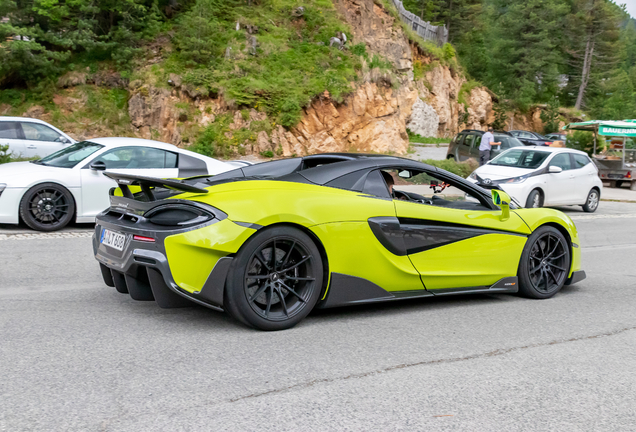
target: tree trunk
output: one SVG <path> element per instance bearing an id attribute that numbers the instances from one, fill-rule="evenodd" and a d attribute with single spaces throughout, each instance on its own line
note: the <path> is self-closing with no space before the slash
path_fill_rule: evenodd
<path id="1" fill-rule="evenodd" d="M 588 84 L 595 42 L 592 37 L 592 31 L 588 35 L 586 46 L 582 71 L 582 77 L 575 106 L 576 109 L 581 109 L 585 92 Z"/>

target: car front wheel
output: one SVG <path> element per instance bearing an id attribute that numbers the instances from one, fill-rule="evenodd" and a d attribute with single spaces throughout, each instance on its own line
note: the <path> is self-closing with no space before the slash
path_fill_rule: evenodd
<path id="1" fill-rule="evenodd" d="M 596 189 L 592 189 L 589 193 L 586 202 L 582 207 L 585 212 L 594 212 L 597 210 L 599 203 L 600 199 L 600 195 L 598 191 Z"/>
<path id="2" fill-rule="evenodd" d="M 568 278 L 570 266 L 570 249 L 568 243 L 562 233 L 554 227 L 542 226 L 535 231 L 529 238 L 523 251 L 519 268 L 519 293 L 526 297 L 538 299 L 550 298 L 560 291 Z"/>
<path id="3" fill-rule="evenodd" d="M 255 235 L 242 246 L 233 261 L 228 277 L 224 301 L 224 307 L 231 316 L 249 326 L 270 331 L 292 328 L 309 314 L 318 301 L 322 287 L 323 273 L 323 265 L 320 253 L 311 238 L 298 229 L 286 226 L 282 226 L 263 230 Z"/>
<path id="4" fill-rule="evenodd" d="M 526 208 L 539 208 L 543 206 L 543 199 L 540 191 L 536 189 L 529 194 L 529 195 L 526 201 Z"/>
<path id="5" fill-rule="evenodd" d="M 38 231 L 55 231 L 61 229 L 71 222 L 75 213 L 75 202 L 70 192 L 62 186 L 54 183 L 44 183 L 31 187 L 24 195 L 20 203 L 20 218 L 31 228 Z"/>

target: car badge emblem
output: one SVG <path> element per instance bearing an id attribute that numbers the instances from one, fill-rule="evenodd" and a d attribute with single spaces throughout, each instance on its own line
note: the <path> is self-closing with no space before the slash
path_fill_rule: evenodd
<path id="1" fill-rule="evenodd" d="M 483 183 L 487 185 L 488 185 L 492 184 L 492 180 L 488 178 L 487 178 L 483 180 Z"/>

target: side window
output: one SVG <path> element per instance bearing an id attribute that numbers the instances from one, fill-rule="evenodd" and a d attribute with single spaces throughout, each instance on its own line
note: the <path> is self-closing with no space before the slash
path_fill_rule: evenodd
<path id="1" fill-rule="evenodd" d="M 424 171 L 403 170 L 397 169 L 383 169 L 384 176 L 389 176 L 394 183 L 392 196 L 394 200 L 406 201 L 423 205 L 428 205 L 458 209 L 477 210 L 491 210 L 481 197 L 469 188 L 451 180 L 446 180 Z"/>
<path id="2" fill-rule="evenodd" d="M 476 136 L 473 134 L 469 134 L 471 135 L 466 135 L 466 136 L 463 143 L 465 146 L 472 147 L 473 144 Z"/>
<path id="3" fill-rule="evenodd" d="M 527 139 L 532 139 L 536 138 L 531 134 L 526 132 L 520 132 L 519 135 L 519 137 Z"/>
<path id="4" fill-rule="evenodd" d="M 19 139 L 18 123 L 14 122 L 0 122 L 0 138 L 9 139 Z"/>
<path id="5" fill-rule="evenodd" d="M 52 142 L 59 141 L 61 135 L 52 129 L 44 125 L 39 124 L 35 123 L 23 122 L 21 124 L 26 140 L 32 140 Z"/>
<path id="6" fill-rule="evenodd" d="M 588 164 L 591 163 L 590 159 L 586 156 L 585 155 L 573 154 L 574 164 L 574 168 L 577 169 L 582 168 Z"/>
<path id="7" fill-rule="evenodd" d="M 364 193 L 376 196 L 383 198 L 391 198 L 388 187 L 389 186 L 385 180 L 380 170 L 374 170 L 367 175 L 364 187 L 362 192 Z"/>
<path id="8" fill-rule="evenodd" d="M 152 169 L 177 168 L 177 155 L 174 153 L 158 149 L 146 147 L 124 147 L 111 150 L 98 157 L 95 161 L 101 161 L 105 163 L 107 169 Z"/>
<path id="9" fill-rule="evenodd" d="M 560 153 L 562 154 L 558 154 L 550 161 L 550 166 L 555 166 L 560 167 L 564 171 L 572 169 L 570 158 L 570 154 L 568 153 Z"/>

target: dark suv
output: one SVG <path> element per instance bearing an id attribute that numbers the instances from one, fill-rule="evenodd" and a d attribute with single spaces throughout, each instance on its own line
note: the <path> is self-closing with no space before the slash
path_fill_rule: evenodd
<path id="1" fill-rule="evenodd" d="M 479 161 L 479 148 L 484 131 L 478 130 L 466 129 L 459 133 L 450 143 L 447 154 L 447 159 L 453 159 L 457 161 L 464 161 L 471 158 Z M 510 134 L 504 131 L 496 131 L 493 133 L 495 142 L 501 142 L 501 146 L 492 146 L 490 157 L 492 159 L 502 152 L 510 148 L 524 146 L 521 142 Z"/>

